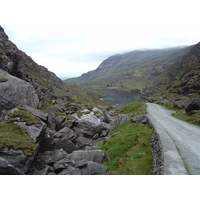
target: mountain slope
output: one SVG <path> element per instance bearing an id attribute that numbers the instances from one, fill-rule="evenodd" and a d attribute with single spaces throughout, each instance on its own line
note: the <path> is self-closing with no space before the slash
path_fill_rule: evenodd
<path id="1" fill-rule="evenodd" d="M 51 72 L 46 68 L 38 64 L 32 60 L 33 59 L 20 50 L 19 50 L 15 44 L 11 42 L 1 26 L 0 27 L 0 68 L 12 75 L 25 81 L 29 83 L 34 87 L 37 92 L 40 99 L 41 99 L 45 96 L 49 96 L 49 97 L 54 93 L 61 92 L 61 88 L 63 83 L 55 74 Z"/>
<path id="2" fill-rule="evenodd" d="M 89 72 L 77 78 L 69 79 L 65 82 L 74 82 L 87 84 L 92 85 L 97 85 L 103 87 L 110 86 L 127 88 L 128 90 L 138 88 L 140 89 L 150 82 L 156 77 L 161 74 L 164 70 L 172 65 L 175 61 L 179 59 L 183 56 L 189 51 L 191 47 L 182 47 L 178 48 L 174 48 L 155 50 L 146 50 L 134 51 L 123 54 L 114 55 L 103 61 L 97 69 Z"/>
<path id="3" fill-rule="evenodd" d="M 155 96 L 162 93 L 167 95 L 168 94 L 175 95 L 198 96 L 200 93 L 200 43 L 199 43 L 194 46 L 191 49 L 188 53 L 179 60 L 177 61 L 171 66 L 167 69 L 159 76 L 148 86 L 147 87 L 145 91 L 150 94 Z"/>

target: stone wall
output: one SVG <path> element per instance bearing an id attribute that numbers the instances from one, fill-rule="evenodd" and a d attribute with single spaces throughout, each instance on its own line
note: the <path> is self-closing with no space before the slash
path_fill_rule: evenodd
<path id="1" fill-rule="evenodd" d="M 151 122 L 149 118 L 148 117 L 148 121 L 150 125 L 154 130 L 153 134 L 152 135 L 151 142 L 153 158 L 153 174 L 156 175 L 164 175 L 164 160 L 163 147 L 161 142 L 160 137 L 152 122 Z"/>

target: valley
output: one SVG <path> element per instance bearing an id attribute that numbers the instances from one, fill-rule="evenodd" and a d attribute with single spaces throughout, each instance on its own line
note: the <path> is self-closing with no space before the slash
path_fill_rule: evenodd
<path id="1" fill-rule="evenodd" d="M 148 50 L 137 50 L 111 56 L 102 62 L 98 68 L 79 77 L 63 81 L 45 67 L 37 64 L 33 59 L 24 52 L 18 49 L 16 45 L 10 41 L 3 28 L 0 25 L 0 158 L 0 175 L 95 175 L 122 174 L 153 175 L 163 174 L 162 170 L 163 164 L 161 142 L 148 116 L 147 102 L 159 104 L 174 111 L 174 117 L 187 121 L 196 125 L 200 125 L 200 47 L 200 43 L 195 45 L 164 49 Z"/>

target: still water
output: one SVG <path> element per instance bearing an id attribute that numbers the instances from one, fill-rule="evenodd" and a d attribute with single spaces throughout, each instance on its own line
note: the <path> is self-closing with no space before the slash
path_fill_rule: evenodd
<path id="1" fill-rule="evenodd" d="M 141 98 L 141 94 L 139 93 L 133 93 L 125 91 L 115 90 L 102 90 L 100 91 L 104 93 L 108 96 L 101 98 L 105 101 L 111 102 L 119 105 L 124 105 L 124 104 L 136 101 L 142 102 L 146 102 L 147 101 Z"/>

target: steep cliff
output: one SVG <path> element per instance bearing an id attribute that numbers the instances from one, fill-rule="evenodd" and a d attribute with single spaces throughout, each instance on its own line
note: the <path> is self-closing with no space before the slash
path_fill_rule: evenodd
<path id="1" fill-rule="evenodd" d="M 18 49 L 16 45 L 10 41 L 3 28 L 0 25 L 0 68 L 6 71 L 10 74 L 31 84 L 35 89 L 36 90 L 40 100 L 44 99 L 45 95 L 46 96 L 50 97 L 53 93 L 57 93 L 61 92 L 62 94 L 62 91 L 60 90 L 63 83 L 62 82 L 55 74 L 51 72 L 46 68 L 40 65 L 33 61 L 31 57 L 30 57 L 25 53 Z"/>

